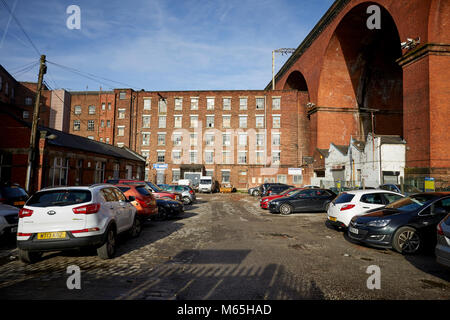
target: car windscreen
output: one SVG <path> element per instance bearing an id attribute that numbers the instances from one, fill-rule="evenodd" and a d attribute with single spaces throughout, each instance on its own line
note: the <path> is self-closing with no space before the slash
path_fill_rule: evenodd
<path id="1" fill-rule="evenodd" d="M 385 208 L 392 209 L 396 209 L 400 211 L 413 211 L 418 209 L 424 206 L 430 201 L 436 199 L 436 196 L 431 194 L 417 194 L 419 195 L 415 195 L 398 200 L 387 205 Z"/>
<path id="2" fill-rule="evenodd" d="M 138 192 L 140 194 L 144 196 L 151 196 L 151 195 L 147 188 L 143 186 L 140 186 L 136 187 L 136 189 Z"/>
<path id="3" fill-rule="evenodd" d="M 145 183 L 155 192 L 163 192 L 165 191 L 152 183 L 148 181 Z"/>
<path id="4" fill-rule="evenodd" d="M 333 202 L 336 204 L 346 203 L 351 202 L 354 197 L 354 195 L 353 194 L 345 193 L 341 193 Z"/>
<path id="5" fill-rule="evenodd" d="M 1 187 L 0 190 L 0 194 L 2 194 L 2 197 L 9 198 L 13 198 L 26 197 L 28 196 L 24 189 L 23 189 L 19 187 L 12 186 L 10 187 Z"/>
<path id="6" fill-rule="evenodd" d="M 27 201 L 26 205 L 29 206 L 39 207 L 58 206 L 67 206 L 89 202 L 93 199 L 90 191 L 86 190 L 80 190 L 72 189 L 70 190 L 56 190 L 42 191 L 35 194 Z"/>
<path id="7" fill-rule="evenodd" d="M 210 184 L 213 182 L 210 180 L 200 180 L 200 184 Z"/>

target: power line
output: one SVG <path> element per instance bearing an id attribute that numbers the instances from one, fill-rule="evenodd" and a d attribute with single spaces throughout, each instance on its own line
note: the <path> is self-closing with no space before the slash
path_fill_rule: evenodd
<path id="1" fill-rule="evenodd" d="M 15 21 L 26 37 L 32 46 L 39 56 L 41 56 L 41 54 L 39 50 L 38 50 L 36 46 L 33 42 L 30 37 L 27 33 L 23 27 L 20 22 L 9 7 L 4 0 L 1 0 L 4 6 L 10 14 Z"/>

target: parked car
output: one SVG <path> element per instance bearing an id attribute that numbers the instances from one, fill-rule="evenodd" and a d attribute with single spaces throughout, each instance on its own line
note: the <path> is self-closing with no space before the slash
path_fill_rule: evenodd
<path id="1" fill-rule="evenodd" d="M 1 186 L 0 187 L 0 203 L 6 204 L 20 208 L 24 205 L 27 200 L 28 200 L 29 196 L 25 190 L 18 185 L 12 184 L 13 185 L 9 184 Z"/>
<path id="2" fill-rule="evenodd" d="M 4 204 L 0 204 L 0 236 L 7 235 L 16 234 L 17 230 L 18 220 L 19 209 L 16 207 Z"/>
<path id="3" fill-rule="evenodd" d="M 152 192 L 156 199 L 161 198 L 169 198 L 171 199 L 180 201 L 181 199 L 181 194 L 177 193 L 169 192 L 163 190 L 156 185 L 149 181 L 128 180 L 126 179 L 110 179 L 105 181 L 108 183 L 115 185 L 118 184 L 146 184 L 147 186 Z"/>
<path id="4" fill-rule="evenodd" d="M 438 224 L 450 211 L 450 192 L 444 193 L 421 193 L 406 197 L 396 201 L 377 211 L 361 216 L 357 216 L 353 217 L 348 229 L 348 235 L 350 238 L 374 247 L 391 248 L 398 252 L 405 254 L 414 254 L 418 252 L 423 248 L 425 244 L 436 244 L 436 229 Z"/>
<path id="5" fill-rule="evenodd" d="M 328 219 L 331 224 L 336 227 L 347 228 L 352 218 L 356 215 L 361 215 L 372 209 L 378 209 L 386 205 L 405 197 L 401 194 L 383 190 L 354 190 L 341 193 L 329 204 L 327 211 Z"/>
<path id="6" fill-rule="evenodd" d="M 192 188 L 188 186 L 172 185 L 158 185 L 160 188 L 166 191 L 178 193 L 182 194 L 181 195 L 181 200 L 185 205 L 189 205 L 195 202 L 196 200 L 196 196 L 195 192 Z"/>
<path id="7" fill-rule="evenodd" d="M 418 193 L 419 193 L 423 192 L 415 187 L 408 185 L 404 185 L 404 192 L 401 192 L 401 186 L 397 184 L 384 184 L 379 186 L 379 189 L 381 189 L 399 193 L 403 194 L 407 196 Z"/>
<path id="8" fill-rule="evenodd" d="M 178 185 L 183 186 L 188 186 L 193 189 L 194 189 L 194 185 L 191 179 L 181 179 L 179 180 L 178 181 Z"/>
<path id="9" fill-rule="evenodd" d="M 270 186 L 262 196 L 262 197 L 266 197 L 272 195 L 276 195 L 281 193 L 288 189 L 294 188 L 294 186 L 288 185 L 272 185 L 274 186 Z"/>
<path id="10" fill-rule="evenodd" d="M 336 197 L 335 193 L 328 189 L 305 189 L 291 196 L 287 197 L 283 197 L 270 201 L 269 205 L 269 209 L 271 213 L 280 213 L 284 215 L 288 215 L 295 212 L 325 212 L 328 204 Z"/>
<path id="11" fill-rule="evenodd" d="M 90 186 L 64 187 L 44 189 L 34 194 L 26 203 L 19 213 L 19 217 L 17 237 L 17 242 L 19 257 L 23 262 L 32 263 L 39 259 L 44 251 L 57 251 L 89 247 L 96 248 L 98 256 L 103 259 L 108 259 L 114 257 L 116 251 L 117 235 L 127 232 L 131 237 L 136 237 L 140 234 L 141 228 L 140 220 L 137 216 L 136 209 L 131 203 L 132 198 L 128 199 L 118 188 L 108 184 L 98 184 Z"/>
<path id="12" fill-rule="evenodd" d="M 259 196 L 263 196 L 269 187 L 275 185 L 284 185 L 286 184 L 278 183 L 263 183 L 263 184 L 259 186 Z"/>
<path id="13" fill-rule="evenodd" d="M 445 266 L 450 267 L 450 213 L 438 224 L 437 229 L 437 245 L 435 249 L 436 258 L 437 262 Z"/>
<path id="14" fill-rule="evenodd" d="M 303 189 L 304 188 L 290 188 L 284 191 L 279 194 L 272 195 L 264 197 L 260 199 L 260 207 L 264 209 L 268 209 L 269 202 L 272 200 L 286 196 L 291 196 Z"/>
<path id="15" fill-rule="evenodd" d="M 170 199 L 156 199 L 157 204 L 158 208 L 158 214 L 157 218 L 160 220 L 164 220 L 170 217 L 175 216 L 180 214 L 185 211 L 184 210 L 183 204 L 179 201 L 174 200 Z"/>
<path id="16" fill-rule="evenodd" d="M 260 195 L 259 190 L 260 190 L 260 186 L 256 186 L 256 187 L 249 188 L 248 190 L 248 194 L 253 195 L 251 196 L 255 196 L 255 197 Z"/>
<path id="17" fill-rule="evenodd" d="M 121 190 L 127 198 L 134 197 L 134 201 L 130 201 L 136 207 L 138 217 L 144 220 L 158 214 L 158 209 L 155 198 L 152 193 L 145 184 L 137 185 L 131 184 L 127 185 L 123 184 L 114 185 Z"/>

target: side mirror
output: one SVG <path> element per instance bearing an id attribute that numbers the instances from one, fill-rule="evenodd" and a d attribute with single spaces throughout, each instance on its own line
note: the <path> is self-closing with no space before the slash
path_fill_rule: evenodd
<path id="1" fill-rule="evenodd" d="M 136 200 L 137 199 L 133 196 L 129 196 L 128 198 L 128 202 L 132 202 Z"/>
<path id="2" fill-rule="evenodd" d="M 445 209 L 441 207 L 434 207 L 432 210 L 432 215 L 446 215 L 447 213 L 446 209 Z"/>

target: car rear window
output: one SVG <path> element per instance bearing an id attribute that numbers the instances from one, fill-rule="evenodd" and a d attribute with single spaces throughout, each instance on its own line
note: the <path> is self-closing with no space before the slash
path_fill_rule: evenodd
<path id="1" fill-rule="evenodd" d="M 23 188 L 17 187 L 11 186 L 13 187 L 4 187 L 0 188 L 0 194 L 2 194 L 2 197 L 9 198 L 27 197 L 27 194 Z"/>
<path id="2" fill-rule="evenodd" d="M 343 193 L 339 195 L 334 201 L 335 204 L 339 204 L 344 203 L 351 202 L 355 195 L 347 193 Z"/>
<path id="3" fill-rule="evenodd" d="M 71 205 L 89 202 L 93 199 L 90 191 L 86 190 L 75 190 L 59 190 L 45 191 L 39 192 L 35 194 L 27 201 L 26 205 L 29 206 L 39 207 L 56 206 L 69 206 Z"/>
<path id="4" fill-rule="evenodd" d="M 140 194 L 144 196 L 151 196 L 151 195 L 147 188 L 143 186 L 139 186 L 141 187 L 136 187 L 136 189 L 138 192 Z"/>

